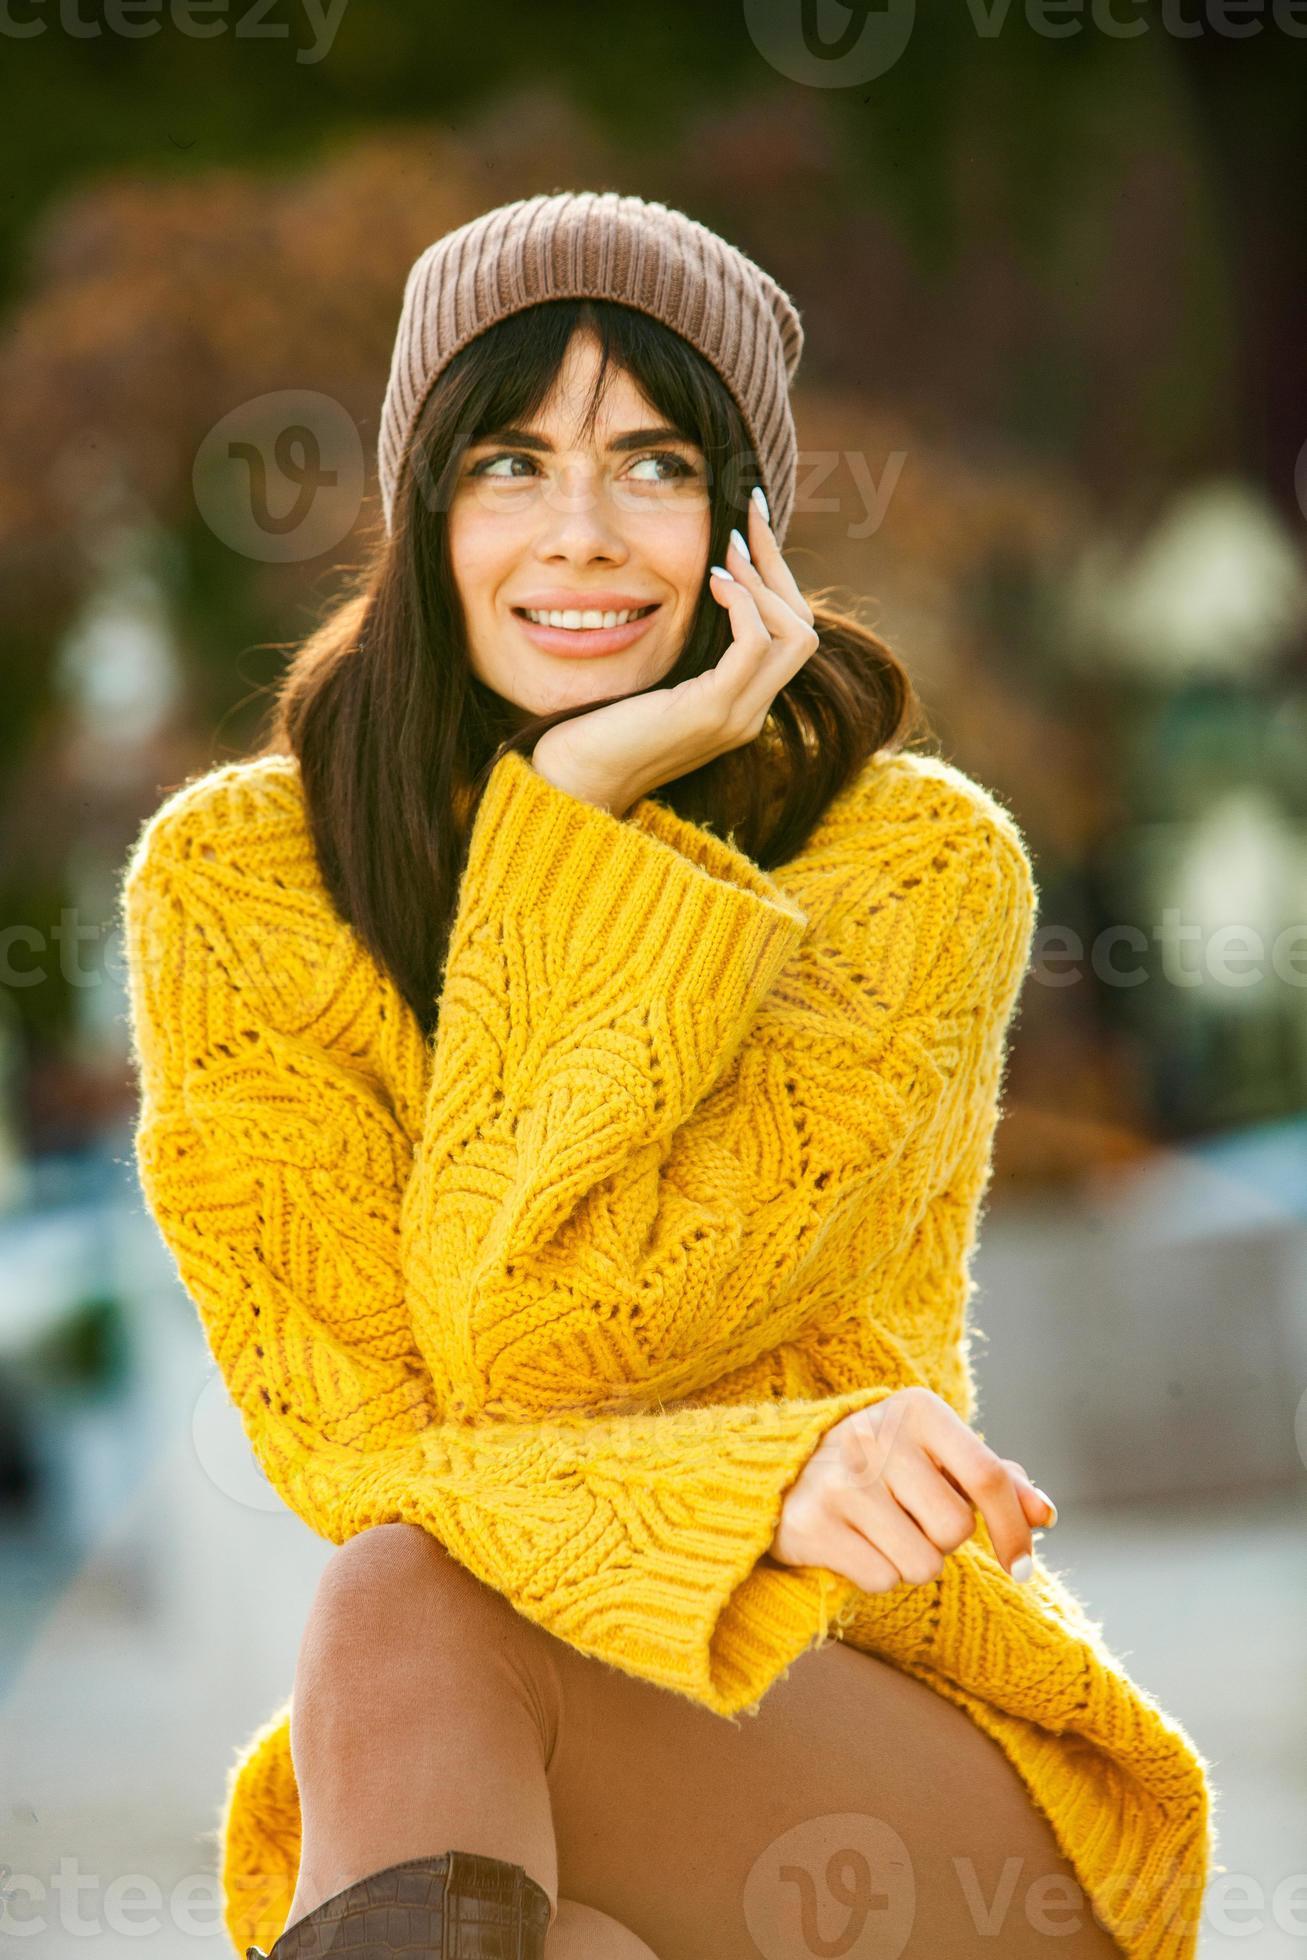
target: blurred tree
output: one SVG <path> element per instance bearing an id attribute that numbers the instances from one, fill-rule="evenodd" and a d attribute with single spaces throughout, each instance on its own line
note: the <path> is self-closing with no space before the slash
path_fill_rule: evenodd
<path id="1" fill-rule="evenodd" d="M 394 1 L 346 12 L 329 49 L 313 49 L 306 16 L 281 15 L 287 35 L 188 37 L 161 18 L 158 34 L 128 39 L 83 0 L 76 34 L 53 16 L 9 47 L 0 146 L 10 145 L 0 348 L 0 624 L 8 658 L 7 718 L 0 725 L 0 906 L 18 921 L 57 917 L 70 851 L 89 835 L 109 862 L 167 783 L 247 743 L 284 643 L 302 637 L 376 514 L 370 463 L 404 273 L 430 239 L 495 202 L 559 186 L 619 187 L 680 204 L 757 256 L 800 298 L 808 338 L 796 405 L 805 457 L 791 557 L 809 584 L 832 581 L 866 606 L 916 670 L 951 754 L 1007 797 L 1030 831 L 1049 904 L 1070 912 L 1102 904 L 1095 854 L 1126 820 L 1117 754 L 1121 707 L 1093 671 L 1065 659 L 1058 595 L 1086 542 L 1106 530 L 1127 543 L 1197 473 L 1261 469 L 1283 504 L 1305 382 L 1289 336 L 1307 271 L 1293 203 L 1272 193 L 1303 147 L 1298 43 L 1269 29 L 1256 41 L 1150 33 L 1126 42 L 1091 27 L 1069 41 L 1035 34 L 1014 10 L 1003 32 L 982 36 L 969 9 L 922 10 L 900 62 L 863 90 L 798 87 L 762 60 L 739 12 L 706 12 L 682 0 L 624 15 L 621 36 L 594 34 L 591 7 L 501 8 L 492 47 L 481 20 Z M 227 542 L 197 503 L 192 474 L 204 439 L 233 409 L 284 389 L 320 391 L 355 429 L 370 471 L 358 531 L 312 557 L 269 562 Z M 148 534 L 180 686 L 149 738 L 112 769 L 59 691 L 69 643 L 116 575 L 109 537 Z M 1067 1166 L 1134 1141 L 1128 1040 L 1077 1001 L 1029 989 L 1014 1098 L 1041 1130 L 1025 1161 Z M 15 1026 L 47 1057 L 71 1037 L 74 1005 L 58 983 L 13 995 Z M 1040 1069 L 1081 1097 L 1052 1144 Z M 1022 1155 L 1020 1123 L 1005 1125 L 1003 1149 Z"/>

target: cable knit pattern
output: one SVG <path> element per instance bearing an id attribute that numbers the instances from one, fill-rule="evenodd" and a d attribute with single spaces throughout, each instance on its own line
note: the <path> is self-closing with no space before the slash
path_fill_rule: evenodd
<path id="1" fill-rule="evenodd" d="M 1023 838 L 999 801 L 946 761 L 914 755 L 875 757 L 831 805 L 798 858 L 769 875 L 727 840 L 646 797 L 622 820 L 564 794 L 512 753 L 493 769 L 472 829 L 434 1039 L 425 1042 L 415 1016 L 331 904 L 317 869 L 296 761 L 280 756 L 226 765 L 173 793 L 141 830 L 122 883 L 133 1039 L 142 1095 L 135 1147 L 142 1188 L 267 1478 L 309 1527 L 335 1544 L 384 1521 L 416 1522 L 531 1620 L 585 1652 L 729 1717 L 750 1712 L 807 1646 L 832 1634 L 907 1669 L 967 1710 L 1017 1766 L 1104 1920 L 1130 1955 L 1188 1960 L 1213 1847 L 1208 1766 L 1183 1728 L 1131 1679 L 1069 1587 L 1037 1551 L 1035 1582 L 1020 1587 L 997 1561 L 983 1519 L 935 1583 L 871 1596 L 825 1568 L 781 1568 L 766 1557 L 786 1491 L 833 1424 L 911 1383 L 926 1383 L 974 1424 L 977 1402 L 969 1349 L 970 1265 L 991 1169 L 1010 1025 L 1029 960 L 1037 897 Z M 223 1818 L 224 1917 L 238 1952 L 279 1936 L 295 1889 L 300 1831 L 286 1701 L 244 1745 L 231 1770 Z"/>

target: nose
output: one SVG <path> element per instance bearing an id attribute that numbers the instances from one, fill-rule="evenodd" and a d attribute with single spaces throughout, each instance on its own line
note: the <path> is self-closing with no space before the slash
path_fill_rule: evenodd
<path id="1" fill-rule="evenodd" d="M 591 562 L 598 557 L 610 563 L 620 563 L 627 557 L 629 548 L 620 521 L 620 511 L 609 490 L 603 473 L 590 463 L 577 461 L 566 464 L 543 497 L 541 522 L 535 543 L 536 556 L 545 562 L 562 558 L 572 562 Z"/>

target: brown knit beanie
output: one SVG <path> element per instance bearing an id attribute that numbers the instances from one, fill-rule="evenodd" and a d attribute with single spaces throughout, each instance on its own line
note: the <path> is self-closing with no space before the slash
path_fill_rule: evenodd
<path id="1" fill-rule="evenodd" d="M 538 194 L 494 209 L 440 237 L 417 258 L 407 277 L 379 431 L 378 462 L 386 530 L 392 529 L 394 497 L 408 438 L 432 383 L 455 354 L 485 328 L 537 302 L 572 297 L 606 298 L 625 303 L 666 323 L 692 344 L 716 370 L 734 398 L 756 449 L 775 533 L 783 543 L 794 501 L 798 446 L 787 389 L 800 359 L 804 336 L 798 311 L 776 281 L 733 245 L 678 210 L 631 195 L 590 191 Z"/>

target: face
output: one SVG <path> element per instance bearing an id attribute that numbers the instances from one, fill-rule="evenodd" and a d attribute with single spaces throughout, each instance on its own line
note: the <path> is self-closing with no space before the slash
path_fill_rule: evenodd
<path id="1" fill-rule="evenodd" d="M 611 367 L 593 429 L 583 440 L 579 426 L 602 353 L 593 333 L 577 331 L 551 394 L 529 426 L 479 441 L 467 451 L 449 511 L 451 561 L 467 622 L 472 666 L 479 679 L 528 718 L 654 686 L 675 665 L 705 585 L 711 516 L 705 459 L 695 444 L 672 431 L 625 371 Z"/>

